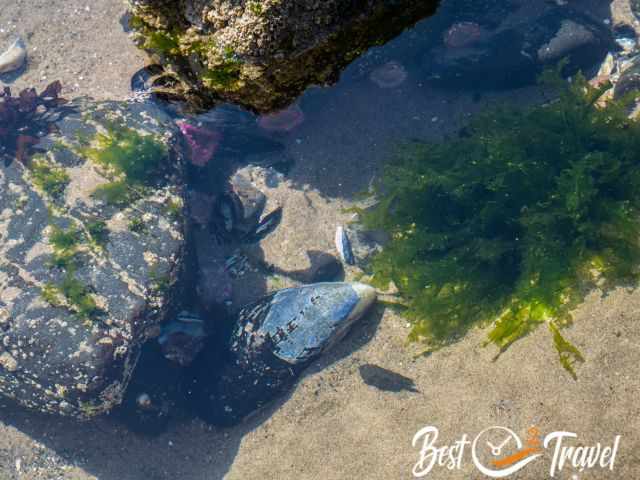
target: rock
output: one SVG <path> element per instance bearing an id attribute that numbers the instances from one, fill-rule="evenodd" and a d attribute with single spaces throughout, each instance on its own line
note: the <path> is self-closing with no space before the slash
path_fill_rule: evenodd
<path id="1" fill-rule="evenodd" d="M 362 268 L 366 267 L 374 255 L 382 250 L 383 246 L 388 241 L 387 234 L 382 231 L 378 231 L 366 230 L 360 223 L 351 223 L 345 227 L 345 232 L 348 236 L 355 264 Z"/>
<path id="2" fill-rule="evenodd" d="M 220 100 L 235 102 L 263 114 L 287 107 L 310 84 L 323 85 L 335 83 L 342 69 L 369 47 L 389 40 L 420 19 L 433 13 L 438 2 L 434 0 L 419 1 L 399 0 L 370 0 L 356 3 L 346 0 L 240 0 L 236 2 L 221 2 L 217 0 L 128 0 L 133 15 L 131 25 L 136 31 L 139 44 L 178 78 L 183 97 L 200 106 L 212 106 Z"/>
<path id="3" fill-rule="evenodd" d="M 344 274 L 344 270 L 341 262 L 335 256 L 321 252 L 309 251 L 307 254 L 310 260 L 311 265 L 308 271 L 307 278 L 302 279 L 308 282 L 313 283 L 326 282 L 335 280 L 340 276 Z"/>
<path id="4" fill-rule="evenodd" d="M 52 123 L 31 154 L 12 162 L 7 150 L 0 166 L 0 393 L 36 410 L 86 418 L 107 411 L 120 402 L 148 332 L 162 322 L 174 299 L 170 294 L 181 273 L 184 246 L 181 217 L 181 160 L 174 147 L 176 131 L 170 118 L 151 104 L 110 102 L 94 103 L 86 99 L 72 102 L 62 119 L 52 109 L 47 114 Z"/>
<path id="5" fill-rule="evenodd" d="M 634 58 L 620 76 L 614 87 L 614 98 L 619 99 L 623 97 L 627 94 L 633 91 L 640 91 L 640 56 L 635 58 Z"/>
<path id="6" fill-rule="evenodd" d="M 292 387 L 302 370 L 343 337 L 351 326 L 366 313 L 375 300 L 375 289 L 361 284 L 337 283 L 319 283 L 301 287 L 280 290 L 241 310 L 229 344 L 229 354 L 220 373 L 219 357 L 214 355 L 211 361 L 201 358 L 192 388 L 197 409 L 204 419 L 216 425 L 229 426 L 237 423 L 249 414 L 266 404 Z M 206 352 L 216 353 L 216 349 L 208 348 Z"/>
<path id="7" fill-rule="evenodd" d="M 243 234 L 247 234 L 255 230 L 258 226 L 262 214 L 266 205 L 266 196 L 258 189 L 242 173 L 236 173 L 231 178 L 229 182 L 229 190 L 234 199 L 234 211 L 235 223 L 234 228 Z"/>
<path id="8" fill-rule="evenodd" d="M 211 232 L 203 227 L 192 231 L 192 236 L 197 264 L 196 281 L 196 290 L 202 308 L 207 311 L 215 311 L 231 301 L 233 293 L 231 277 L 225 261 L 232 251 L 230 247 L 215 241 Z"/>
<path id="9" fill-rule="evenodd" d="M 160 346 L 162 352 L 166 359 L 184 367 L 190 365 L 203 348 L 207 334 L 204 321 L 196 315 L 183 311 L 178 314 L 176 318 L 172 321 L 163 325 L 161 333 L 157 340 Z"/>
<path id="10" fill-rule="evenodd" d="M 515 88 L 535 83 L 539 74 L 546 68 L 555 66 L 563 59 L 569 59 L 563 70 L 563 75 L 571 75 L 580 70 L 584 71 L 600 64 L 609 51 L 617 48 L 610 32 L 604 25 L 600 24 L 568 7 L 556 7 L 548 10 L 538 17 L 507 28 L 497 28 L 475 43 L 463 48 L 451 48 L 443 44 L 429 51 L 424 58 L 424 67 L 431 82 L 445 88 L 496 89 Z"/>
<path id="11" fill-rule="evenodd" d="M 636 18 L 640 19 L 640 0 L 630 0 L 630 6 L 632 11 Z"/>

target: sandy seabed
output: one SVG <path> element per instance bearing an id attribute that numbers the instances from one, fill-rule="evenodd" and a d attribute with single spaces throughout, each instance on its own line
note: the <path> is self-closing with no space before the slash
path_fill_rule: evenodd
<path id="1" fill-rule="evenodd" d="M 139 437 L 108 417 L 85 423 L 30 413 L 7 404 L 0 409 L 0 479 L 179 479 L 192 480 L 209 479 L 409 479 L 420 452 L 410 444 L 415 433 L 427 424 L 439 428 L 438 446 L 451 445 L 465 433 L 472 437 L 491 425 L 509 427 L 522 437 L 533 424 L 543 433 L 566 429 L 579 435 L 574 445 L 611 444 L 616 434 L 622 437 L 613 470 L 574 471 L 566 468 L 554 478 L 573 479 L 640 479 L 640 380 L 636 370 L 640 359 L 640 292 L 619 289 L 604 297 L 593 292 L 575 314 L 575 325 L 565 333 L 588 359 L 579 369 L 576 382 L 560 367 L 548 332 L 542 327 L 495 360 L 495 349 L 481 346 L 487 332 L 477 329 L 455 344 L 424 358 L 414 358 L 405 341 L 408 330 L 405 320 L 381 308 L 371 315 L 331 354 L 312 366 L 291 394 L 232 430 L 215 430 L 197 420 L 173 422 L 167 432 L 155 438 Z M 379 165 L 388 153 L 390 141 L 415 121 L 423 122 L 425 137 L 436 137 L 461 114 L 476 108 L 468 97 L 444 98 L 411 80 L 402 88 L 415 90 L 414 115 L 395 115 L 393 92 L 372 101 L 371 90 L 342 87 L 324 100 L 322 111 L 288 138 L 288 151 L 297 161 L 290 180 L 265 192 L 271 201 L 285 206 L 283 225 L 262 244 L 265 259 L 289 271 L 307 267 L 306 250 L 331 251 L 334 226 L 349 219 L 342 209 L 351 205 L 350 197 L 367 186 L 369 165 Z M 19 76 L 0 76 L 1 83 L 42 88 L 52 80 L 62 80 L 66 97 L 89 95 L 97 99 L 124 99 L 129 93 L 129 77 L 144 64 L 144 55 L 136 49 L 120 21 L 126 10 L 120 0 L 0 0 L 0 49 L 17 33 L 27 41 L 30 54 L 28 66 Z M 358 367 L 369 362 L 414 379 L 418 392 L 383 392 L 363 383 Z M 459 470 L 435 467 L 426 479 L 485 479 L 473 465 L 467 449 Z M 509 478 L 537 480 L 549 477 L 550 453 Z M 615 1 L 614 14 L 625 16 L 625 3 Z M 349 102 L 351 114 L 334 115 L 344 111 L 344 102 Z M 370 144 L 380 145 L 372 155 Z"/>

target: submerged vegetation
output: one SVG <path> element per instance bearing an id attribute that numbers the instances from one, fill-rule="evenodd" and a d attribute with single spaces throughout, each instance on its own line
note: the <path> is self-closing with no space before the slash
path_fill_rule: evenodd
<path id="1" fill-rule="evenodd" d="M 167 151 L 163 144 L 151 135 L 142 135 L 133 129 L 127 128 L 111 122 L 107 127 L 107 133 L 97 133 L 93 146 L 83 150 L 86 156 L 105 168 L 118 175 L 123 175 L 129 182 L 142 184 L 147 182 L 152 174 L 156 172 L 167 155 Z"/>
<path id="2" fill-rule="evenodd" d="M 30 165 L 30 169 L 34 184 L 49 195 L 52 199 L 60 199 L 70 181 L 70 178 L 65 169 L 53 164 L 48 163 L 45 158 L 34 158 Z"/>
<path id="3" fill-rule="evenodd" d="M 168 154 L 167 149 L 163 143 L 153 136 L 149 135 L 142 135 L 135 130 L 111 122 L 106 127 L 106 133 L 97 133 L 90 145 L 82 148 L 81 153 L 103 168 L 114 180 L 95 189 L 94 196 L 109 204 L 122 207 L 131 203 L 143 193 L 145 186 L 154 183 Z"/>
<path id="4" fill-rule="evenodd" d="M 408 303 L 406 313 L 413 326 L 409 339 L 426 341 L 436 348 L 457 338 L 474 325 L 493 323 L 487 343 L 494 343 L 502 351 L 541 324 L 547 323 L 562 364 L 575 378 L 574 363 L 584 360 L 579 351 L 561 336 L 560 329 L 571 322 L 571 311 L 582 301 L 589 287 L 607 288 L 621 282 L 636 282 L 640 260 L 640 123 L 627 117 L 627 101 L 598 103 L 607 86 L 596 90 L 580 75 L 570 85 L 551 74 L 545 74 L 545 82 L 560 90 L 560 97 L 549 104 L 526 109 L 498 108 L 480 115 L 458 138 L 435 144 L 414 144 L 405 146 L 398 161 L 389 166 L 377 191 L 381 203 L 361 216 L 365 224 L 391 233 L 391 241 L 372 263 L 374 281 L 381 287 L 393 282 Z"/>
<path id="5" fill-rule="evenodd" d="M 79 228 L 72 226 L 66 229 L 51 224 L 49 238 L 49 242 L 54 250 L 50 266 L 64 271 L 64 277 L 60 283 L 47 283 L 42 290 L 42 297 L 53 306 L 60 307 L 66 304 L 73 310 L 78 318 L 84 321 L 91 321 L 96 319 L 102 312 L 96 303 L 88 286 L 83 283 L 75 276 L 80 264 L 80 249 L 85 239 L 85 235 Z"/>

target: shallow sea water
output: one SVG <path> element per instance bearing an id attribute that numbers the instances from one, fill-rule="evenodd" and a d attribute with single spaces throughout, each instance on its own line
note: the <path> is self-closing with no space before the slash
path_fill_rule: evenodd
<path id="1" fill-rule="evenodd" d="M 190 120 L 194 124 L 215 134 L 219 140 L 212 159 L 205 166 L 189 165 L 187 190 L 212 197 L 223 191 L 229 178 L 236 170 L 256 164 L 268 172 L 263 179 L 270 210 L 282 204 L 286 215 L 271 236 L 254 246 L 252 254 L 286 273 L 308 269 L 307 251 L 331 251 L 334 226 L 350 217 L 342 211 L 358 202 L 358 197 L 379 175 L 399 143 L 412 140 L 437 140 L 456 133 L 474 113 L 501 102 L 534 103 L 544 98 L 534 86 L 497 92 L 483 89 L 441 89 L 427 81 L 431 73 L 423 58 L 435 42 L 439 42 L 448 26 L 457 21 L 470 21 L 471 13 L 446 8 L 434 17 L 423 21 L 388 44 L 370 50 L 343 71 L 340 82 L 330 87 L 311 87 L 297 102 L 290 129 L 273 130 L 267 121 L 234 106 L 224 105 Z M 184 372 L 163 361 L 155 346 L 150 346 L 142 357 L 123 410 L 87 425 L 28 413 L 9 405 L 1 419 L 45 445 L 43 461 L 32 449 L 30 462 L 45 472 L 28 478 L 46 478 L 48 468 L 53 478 L 201 478 L 222 478 L 231 468 L 244 435 L 261 427 L 286 402 L 286 398 L 232 431 L 216 431 L 202 424 L 182 399 L 185 393 L 181 384 Z M 276 288 L 272 276 L 259 271 L 234 279 L 234 292 L 228 312 L 217 313 L 231 322 L 234 309 Z M 141 391 L 168 397 L 172 409 L 168 419 L 154 425 L 141 425 L 134 409 L 126 409 Z M 343 362 L 375 338 L 380 315 L 378 311 L 331 358 L 321 361 L 314 374 Z M 195 293 L 182 304 L 183 309 L 211 314 Z M 596 16 L 605 14 L 599 2 L 583 2 L 586 10 Z M 196 292 L 198 278 L 194 274 L 187 281 L 192 282 L 191 292 Z M 22 478 L 14 468 L 7 478 Z M 278 434 L 266 431 L 263 442 Z M 298 206 L 308 198 L 312 208 Z M 543 0 L 526 8 L 544 7 Z M 47 75 L 55 79 L 55 66 Z M 318 478 L 299 472 L 301 478 Z M 196 251 L 191 264 L 198 265 Z M 0 450 L 0 458 L 12 455 Z M 280 275 L 281 281 L 288 282 L 287 275 Z M 235 246 L 225 247 L 233 254 Z"/>

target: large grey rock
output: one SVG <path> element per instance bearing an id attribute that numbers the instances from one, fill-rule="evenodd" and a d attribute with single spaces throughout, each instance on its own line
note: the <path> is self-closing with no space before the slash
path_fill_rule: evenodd
<path id="1" fill-rule="evenodd" d="M 324 85 L 334 83 L 343 67 L 370 47 L 387 41 L 418 20 L 432 13 L 438 4 L 437 0 L 370 0 L 355 2 L 348 0 L 128 0 L 133 14 L 132 25 L 137 31 L 140 45 L 152 53 L 170 75 L 178 80 L 178 89 L 182 95 L 202 105 L 211 105 L 221 99 L 238 103 L 261 112 L 282 108 L 289 104 L 310 84 Z"/>
<path id="2" fill-rule="evenodd" d="M 141 344 L 152 334 L 171 306 L 170 290 L 180 274 L 183 254 L 183 235 L 179 212 L 182 201 L 179 185 L 180 161 L 174 150 L 174 127 L 169 118 L 151 105 L 115 103 L 94 103 L 82 100 L 72 104 L 78 111 L 57 122 L 58 133 L 47 134 L 37 146 L 44 151 L 33 157 L 28 167 L 18 161 L 0 165 L 0 393 L 32 409 L 80 417 L 89 417 L 108 410 L 120 401 L 138 357 Z M 95 189 L 115 179 L 115 173 L 96 162 L 96 151 L 104 153 L 112 128 L 120 128 L 126 137 L 118 145 L 126 151 L 136 139 L 152 137 L 163 153 L 156 176 L 130 188 L 136 193 L 125 205 L 109 205 L 94 197 Z M 66 172 L 68 183 L 57 196 L 36 177 L 36 165 Z M 70 246 L 63 248 L 53 238 L 61 232 L 74 232 Z M 106 231 L 99 234 L 95 221 L 104 221 Z"/>

